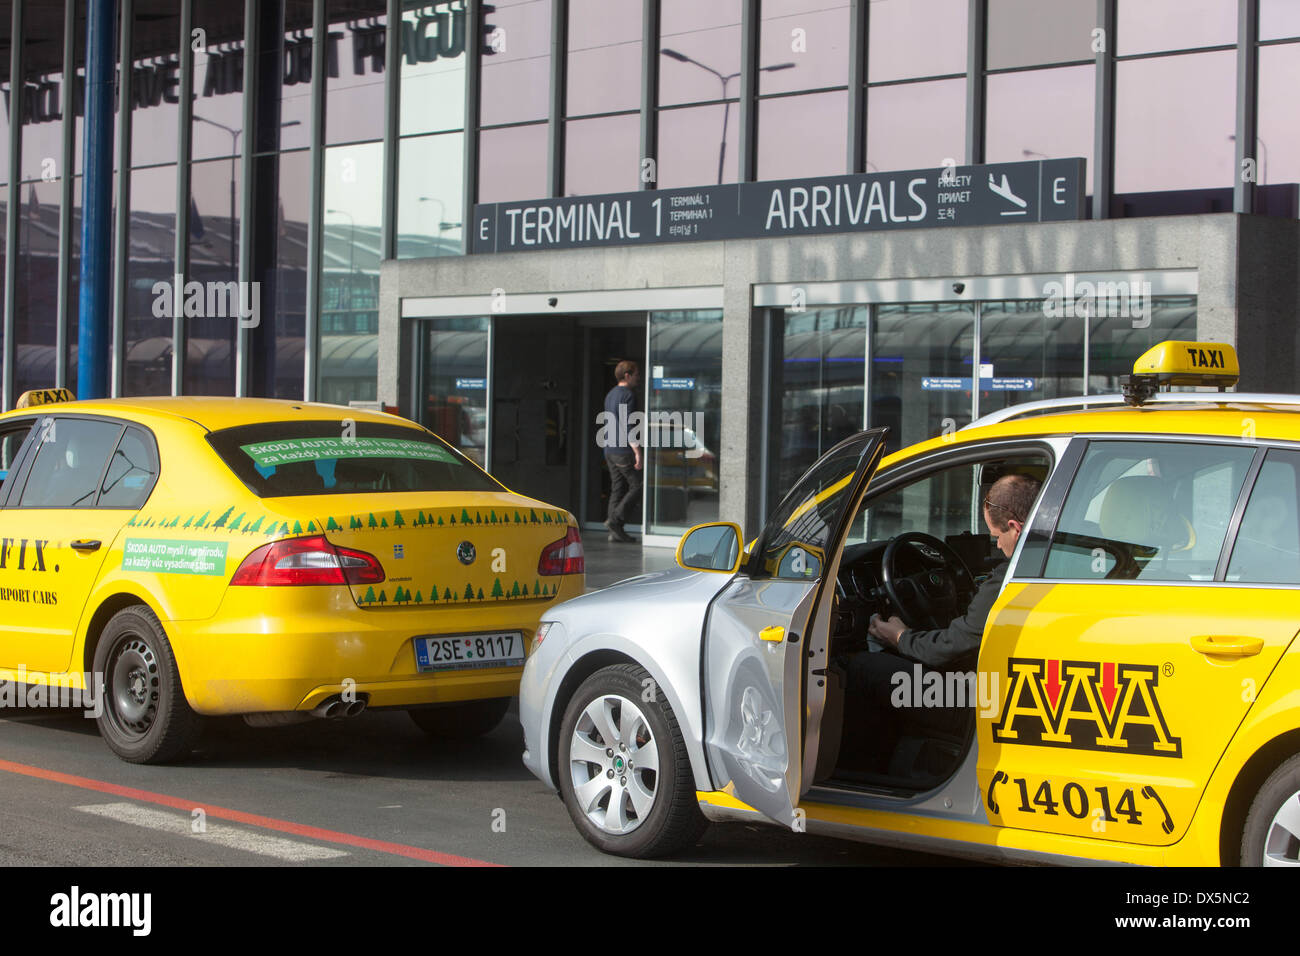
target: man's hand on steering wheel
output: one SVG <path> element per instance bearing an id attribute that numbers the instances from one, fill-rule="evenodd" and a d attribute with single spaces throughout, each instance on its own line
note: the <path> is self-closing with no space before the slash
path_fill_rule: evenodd
<path id="1" fill-rule="evenodd" d="M 939 538 L 922 532 L 909 532 L 894 537 L 886 547 L 881 564 L 882 585 L 890 603 L 898 611 L 897 619 L 906 629 L 927 629 L 944 627 L 961 614 L 976 589 L 973 576 L 961 557 Z M 904 575 L 900 573 L 900 560 L 905 553 L 910 557 L 912 566 L 921 565 L 921 570 Z"/>

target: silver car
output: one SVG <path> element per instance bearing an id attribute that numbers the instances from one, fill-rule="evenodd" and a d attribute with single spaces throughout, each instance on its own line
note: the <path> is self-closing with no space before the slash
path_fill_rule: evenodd
<path id="1" fill-rule="evenodd" d="M 740 814 L 762 813 L 774 820 L 798 827 L 799 768 L 792 765 L 785 727 L 800 727 L 800 694 L 785 692 L 802 684 L 805 648 L 812 673 L 825 666 L 827 641 L 808 632 L 809 621 L 829 613 L 836 589 L 820 586 L 836 580 L 836 556 L 846 520 L 882 453 L 884 429 L 874 429 L 844 441 L 815 464 L 783 501 L 753 550 L 743 553 L 741 528 L 728 522 L 699 526 L 684 536 L 677 551 L 678 568 L 638 576 L 549 610 L 536 635 L 520 688 L 520 714 L 525 736 L 524 764 L 544 783 L 559 790 L 579 831 L 605 852 L 638 857 L 661 856 L 696 841 L 706 824 L 696 792 L 713 792 L 714 819 L 724 817 L 729 796 Z"/>

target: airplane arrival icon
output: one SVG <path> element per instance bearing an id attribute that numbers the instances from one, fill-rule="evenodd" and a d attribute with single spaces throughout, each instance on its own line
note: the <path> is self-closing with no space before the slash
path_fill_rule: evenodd
<path id="1" fill-rule="evenodd" d="M 1015 194 L 1010 185 L 1007 174 L 1003 173 L 1000 185 L 995 178 L 994 174 L 990 172 L 988 184 L 990 191 L 1020 208 L 1013 210 L 1005 210 L 1001 212 L 1002 216 L 1026 215 L 1027 201 Z"/>

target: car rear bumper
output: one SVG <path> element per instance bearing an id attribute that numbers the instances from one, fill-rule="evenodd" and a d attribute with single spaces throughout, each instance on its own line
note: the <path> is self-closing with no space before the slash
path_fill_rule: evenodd
<path id="1" fill-rule="evenodd" d="M 540 617 L 552 604 L 581 594 L 584 586 L 582 575 L 565 576 L 553 601 L 486 601 L 479 605 L 430 609 L 359 610 L 345 588 L 230 588 L 219 612 L 206 621 L 171 621 L 164 624 L 173 645 L 188 703 L 198 714 L 217 715 L 310 710 L 333 695 L 350 691 L 367 698 L 370 707 L 401 707 L 516 695 L 523 665 L 420 672 L 417 668 L 414 641 L 417 636 L 467 635 L 516 630 L 522 637 L 522 652 L 526 654 Z"/>

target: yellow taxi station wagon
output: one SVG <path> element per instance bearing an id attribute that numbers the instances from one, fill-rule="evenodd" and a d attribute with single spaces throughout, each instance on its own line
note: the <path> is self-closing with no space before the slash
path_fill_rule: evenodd
<path id="1" fill-rule="evenodd" d="M 512 493 L 431 432 L 394 416 L 332 406 L 274 400 L 175 398 L 75 401 L 65 392 L 40 392 L 0 418 L 0 677 L 20 684 L 74 687 L 98 703 L 100 732 L 114 753 L 131 762 L 159 762 L 185 754 L 195 741 L 202 715 L 243 715 L 255 726 L 356 715 L 367 707 L 402 708 L 429 734 L 455 736 L 483 734 L 500 722 L 516 687 L 541 610 L 584 590 L 584 557 L 575 519 L 564 510 Z"/>
<path id="2" fill-rule="evenodd" d="M 659 856 L 693 842 L 705 821 L 754 820 L 883 844 L 997 860 L 1166 864 L 1300 864 L 1300 429 L 1300 399 L 1294 396 L 1156 392 L 1161 385 L 1232 385 L 1238 369 L 1231 347 L 1168 341 L 1140 358 L 1123 396 L 1058 399 L 1006 409 L 958 431 L 883 457 L 884 429 L 867 430 L 828 451 L 794 486 L 747 548 L 739 527 L 721 522 L 692 529 L 680 542 L 677 568 L 634 579 L 547 610 L 524 674 L 519 702 L 529 770 L 560 792 L 581 835 L 608 853 Z M 970 652 L 933 667 L 870 636 L 868 622 L 897 615 L 911 632 L 938 633 L 965 614 L 991 585 Z M 1021 531 L 995 555 L 990 493 L 1007 483 L 1031 489 Z M 873 687 L 850 678 L 873 660 L 893 674 Z"/>

